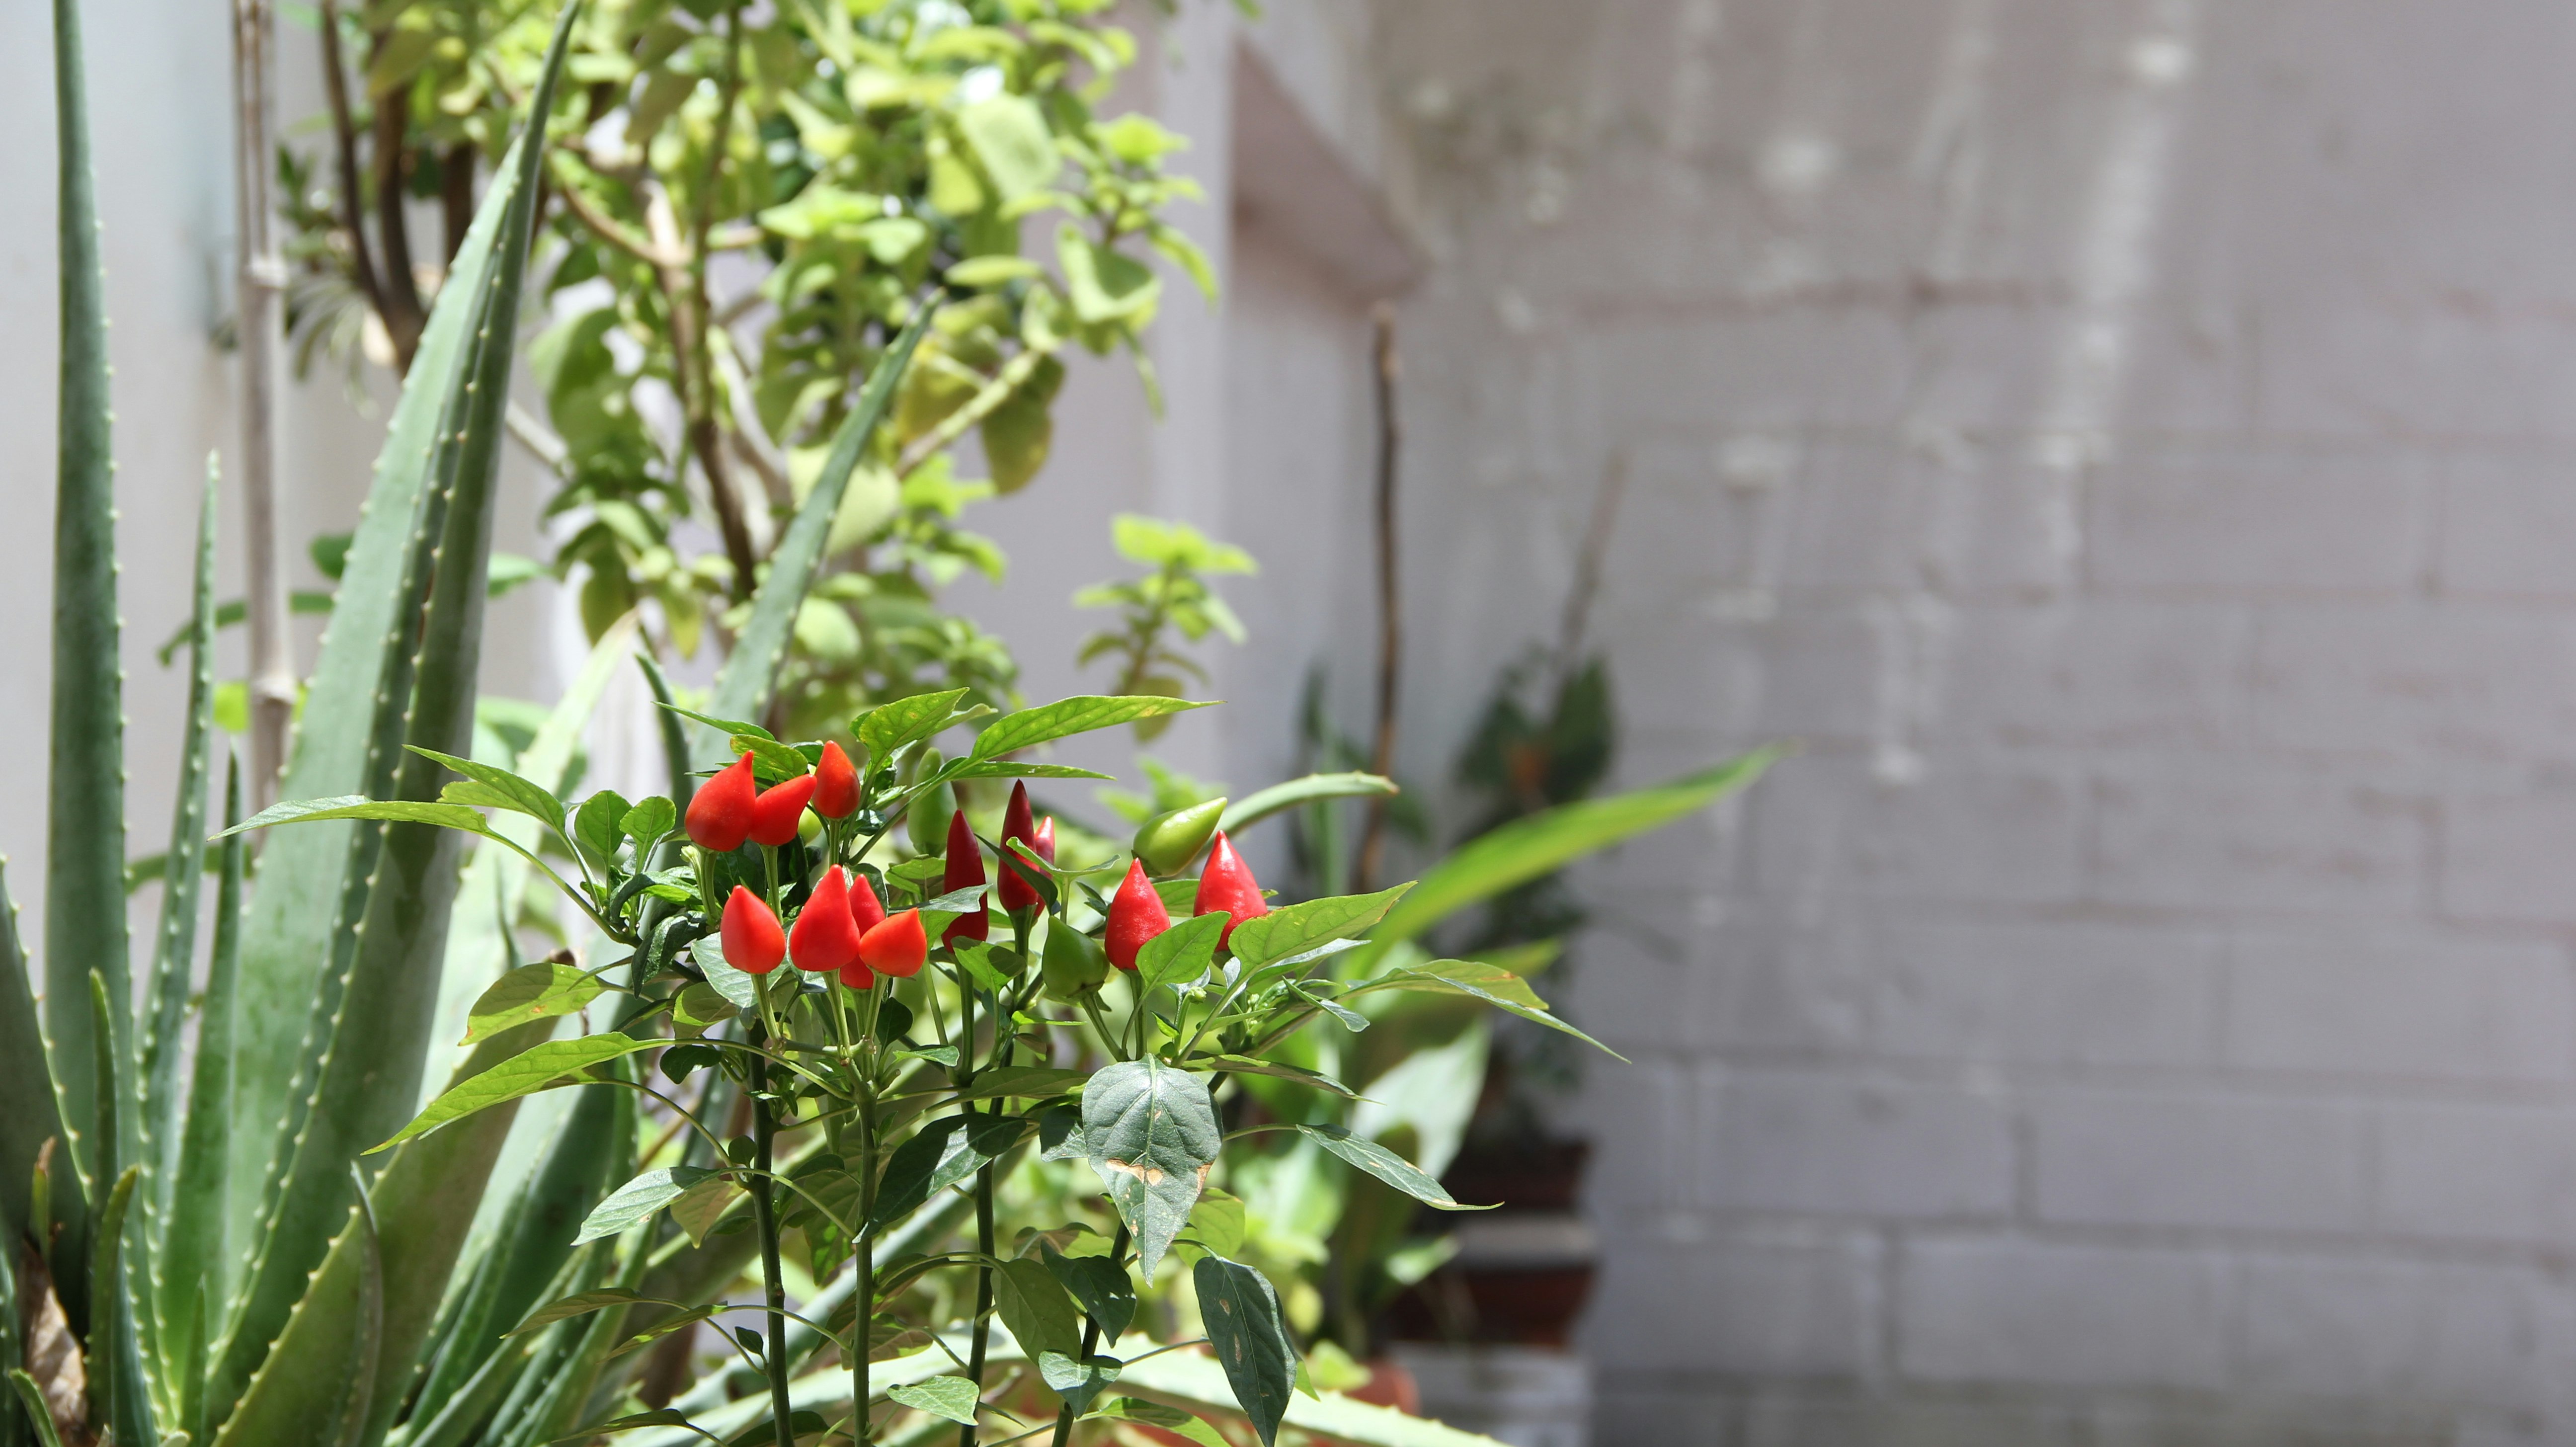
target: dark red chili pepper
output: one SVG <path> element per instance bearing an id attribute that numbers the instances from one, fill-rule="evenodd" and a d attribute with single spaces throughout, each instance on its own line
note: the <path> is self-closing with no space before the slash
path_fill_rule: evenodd
<path id="1" fill-rule="evenodd" d="M 733 889 L 723 912 L 720 937 L 725 960 L 734 967 L 750 974 L 765 974 L 775 969 L 786 954 L 787 940 L 775 915 L 759 897 L 739 884 Z"/>
<path id="2" fill-rule="evenodd" d="M 898 978 L 908 978 L 919 972 L 927 958 L 928 942 L 918 909 L 909 909 L 887 919 L 868 931 L 859 941 L 859 956 L 864 968 Z"/>
<path id="3" fill-rule="evenodd" d="M 811 773 L 787 780 L 759 793 L 753 803 L 748 834 L 753 841 L 768 847 L 781 847 L 797 837 L 802 816 L 816 789 L 816 779 Z"/>
<path id="4" fill-rule="evenodd" d="M 1235 927 L 1270 912 L 1253 874 L 1222 830 L 1216 832 L 1193 904 L 1193 915 L 1222 911 L 1230 916 L 1220 935 L 1220 948 L 1228 945 Z"/>
<path id="5" fill-rule="evenodd" d="M 944 860 L 943 893 L 984 885 L 987 880 L 978 842 L 961 809 L 951 816 Z M 952 921 L 943 932 L 942 943 L 949 946 L 961 939 L 982 941 L 989 937 L 989 916 L 984 902 L 980 901 L 974 908 Z"/>
<path id="6" fill-rule="evenodd" d="M 704 783 L 691 798 L 685 817 L 686 832 L 694 843 L 714 853 L 728 853 L 740 847 L 749 832 L 757 791 L 753 773 L 753 755 L 746 751 L 739 760 Z"/>
<path id="7" fill-rule="evenodd" d="M 816 784 L 810 807 L 821 817 L 835 820 L 847 817 L 858 808 L 860 793 L 857 773 L 848 756 L 836 742 L 827 741 L 814 771 Z"/>
<path id="8" fill-rule="evenodd" d="M 1037 848 L 1037 827 L 1024 782 L 1015 784 L 1005 813 L 999 844 L 1001 850 L 1000 869 L 995 891 L 999 904 L 1007 915 L 1037 908 L 1042 898 L 1013 859 L 1012 845 L 1023 842 L 1042 859 L 1048 856 Z"/>
<path id="9" fill-rule="evenodd" d="M 1135 970 L 1138 954 L 1145 943 L 1173 927 L 1168 911 L 1140 861 L 1134 862 L 1112 900 L 1101 942 L 1109 961 L 1119 969 Z"/>
<path id="10" fill-rule="evenodd" d="M 795 921 L 789 940 L 792 962 L 801 970 L 815 973 L 838 972 L 856 959 L 861 934 L 852 917 L 846 875 L 842 867 L 836 864 L 827 869 Z"/>

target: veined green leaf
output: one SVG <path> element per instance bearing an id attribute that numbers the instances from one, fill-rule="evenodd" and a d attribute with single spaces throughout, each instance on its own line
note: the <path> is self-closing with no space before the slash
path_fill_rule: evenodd
<path id="1" fill-rule="evenodd" d="M 696 1185 L 717 1175 L 716 1171 L 683 1165 L 657 1168 L 646 1171 L 605 1198 L 583 1222 L 574 1244 L 619 1234 L 656 1213 Z"/>
<path id="2" fill-rule="evenodd" d="M 1187 1220 L 1222 1145 L 1222 1133 L 1204 1081 L 1193 1075 L 1151 1057 L 1107 1066 L 1093 1076 L 1082 1096 L 1082 1133 L 1089 1160 L 1137 1243 L 1139 1268 L 1150 1285 L 1155 1267 Z"/>
<path id="3" fill-rule="evenodd" d="M 565 824 L 564 805 L 547 789 L 506 769 L 416 745 L 406 745 L 409 752 L 435 762 L 466 777 L 468 785 L 446 784 L 440 796 L 479 806 L 509 809 L 539 820 L 561 835 Z"/>
<path id="4" fill-rule="evenodd" d="M 1212 967 L 1214 952 L 1229 918 L 1223 911 L 1189 917 L 1145 943 L 1138 953 L 1136 967 L 1139 984 L 1148 992 L 1169 985 L 1185 985 L 1205 974 Z"/>
<path id="5" fill-rule="evenodd" d="M 1095 1354 L 1078 1360 L 1068 1352 L 1044 1350 L 1037 1355 L 1041 1379 L 1069 1404 L 1077 1414 L 1086 1412 L 1099 1393 L 1115 1382 L 1124 1364 L 1115 1357 Z"/>
<path id="6" fill-rule="evenodd" d="M 992 1275 L 995 1309 L 1024 1352 L 1052 1351 L 1069 1355 L 1079 1351 L 1081 1323 L 1068 1292 L 1040 1261 L 1023 1257 L 1004 1262 Z"/>
<path id="7" fill-rule="evenodd" d="M 1299 1363 L 1274 1291 L 1267 1279 L 1250 1267 L 1212 1255 L 1200 1258 L 1193 1271 L 1203 1322 L 1236 1400 L 1266 1447 L 1271 1447 L 1287 1412 Z"/>
<path id="8" fill-rule="evenodd" d="M 1443 1210 L 1485 1210 L 1493 1207 L 1460 1205 L 1442 1184 L 1382 1145 L 1353 1134 L 1345 1128 L 1332 1125 L 1300 1124 L 1297 1129 L 1329 1152 L 1421 1202 Z"/>
<path id="9" fill-rule="evenodd" d="M 864 384 L 858 400 L 836 435 L 817 478 L 771 556 L 768 573 L 754 596 L 752 612 L 717 675 L 710 707 L 715 714 L 739 716 L 759 713 L 767 701 L 797 615 L 821 561 L 824 545 L 850 478 L 935 309 L 924 303 L 884 351 Z"/>
<path id="10" fill-rule="evenodd" d="M 1381 776 L 1358 772 L 1309 775 L 1265 788 L 1227 806 L 1219 827 L 1233 835 L 1272 815 L 1310 803 L 1339 798 L 1390 795 L 1400 792 L 1394 782 Z"/>
<path id="11" fill-rule="evenodd" d="M 1028 1127 L 1019 1117 L 967 1114 L 936 1119 L 896 1149 L 889 1159 L 872 1205 L 871 1220 L 881 1230 L 911 1214 L 937 1193 L 961 1182 L 1014 1146 Z"/>
<path id="12" fill-rule="evenodd" d="M 1132 1320 L 1137 1304 L 1137 1295 L 1124 1267 L 1100 1256 L 1065 1256 L 1049 1242 L 1040 1242 L 1045 1265 L 1099 1327 L 1102 1340 L 1114 1342 L 1121 1337 Z"/>
<path id="13" fill-rule="evenodd" d="M 903 747 L 930 737 L 953 721 L 952 716 L 968 690 L 961 688 L 898 699 L 861 713 L 852 721 L 853 736 L 868 750 L 871 767 L 883 767 Z"/>
<path id="14" fill-rule="evenodd" d="M 980 1389 L 970 1379 L 944 1374 L 918 1383 L 899 1384 L 886 1390 L 888 1398 L 903 1405 L 961 1424 L 971 1424 L 977 1420 L 977 1408 L 980 1404 Z"/>
<path id="15" fill-rule="evenodd" d="M 990 760 L 1036 744 L 1148 718 L 1205 707 L 1213 704 L 1156 696 L 1074 696 L 1002 716 L 978 735 L 970 757 L 974 761 Z"/>
<path id="16" fill-rule="evenodd" d="M 1186 1411 L 1135 1397 L 1121 1397 L 1077 1420 L 1090 1421 L 1130 1422 L 1153 1427 L 1181 1436 L 1204 1447 L 1230 1447 L 1229 1443 L 1201 1418 Z"/>
<path id="17" fill-rule="evenodd" d="M 485 991 L 471 1007 L 468 1031 L 459 1044 L 474 1044 L 504 1030 L 536 1020 L 556 1017 L 579 1011 L 606 989 L 596 976 L 562 963 L 542 962 L 511 971 Z"/>
<path id="18" fill-rule="evenodd" d="M 129 955 L 123 877 L 125 856 L 123 726 L 110 420 L 112 411 L 101 245 L 86 105 L 86 79 L 78 0 L 56 0 L 53 6 L 58 188 L 56 231 L 60 310 L 56 501 L 54 510 L 51 697 L 45 929 L 45 1020 L 69 1131 L 95 1138 L 97 1082 L 109 1079 L 106 1041 L 91 1014 L 90 975 L 104 976 L 113 1021 L 121 1031 L 129 1006 Z M 122 1075 L 124 1147 L 99 1142 L 88 1154 L 131 1160 L 139 1133 L 130 1071 Z M 83 1284 L 75 1275 L 59 1285 L 76 1326 L 87 1321 Z M 91 1188 L 104 1194 L 114 1173 L 99 1170 Z"/>
<path id="19" fill-rule="evenodd" d="M 1238 925 L 1233 931 L 1230 947 L 1236 959 L 1250 968 L 1294 956 L 1330 943 L 1360 935 L 1383 919 L 1413 885 L 1405 884 L 1370 895 L 1329 897 L 1287 906 Z"/>
<path id="20" fill-rule="evenodd" d="M 1501 967 L 1476 961 L 1436 960 L 1416 966 L 1401 968 L 1352 988 L 1341 997 L 1345 1000 L 1380 991 L 1403 991 L 1461 995 L 1480 1000 L 1583 1041 L 1625 1062 L 1625 1057 L 1550 1012 L 1523 978 Z"/>
<path id="21" fill-rule="evenodd" d="M 1350 1099 L 1357 1094 L 1343 1083 L 1327 1075 L 1283 1062 L 1231 1054 L 1192 1058 L 1227 1073 L 1259 1074 L 1292 1081 Z"/>
<path id="22" fill-rule="evenodd" d="M 589 1068 L 664 1043 L 656 1039 L 636 1040 L 614 1031 L 536 1045 L 445 1091 L 399 1132 L 366 1153 L 371 1155 L 474 1113 L 549 1088 L 576 1082 Z"/>
<path id="23" fill-rule="evenodd" d="M 1001 778 L 1033 778 L 1113 780 L 1114 775 L 1067 765 L 1028 762 L 1004 759 L 963 762 L 949 771 L 948 777 L 955 779 Z"/>

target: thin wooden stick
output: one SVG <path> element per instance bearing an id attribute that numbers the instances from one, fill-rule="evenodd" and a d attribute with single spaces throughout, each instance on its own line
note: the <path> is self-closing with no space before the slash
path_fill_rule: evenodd
<path id="1" fill-rule="evenodd" d="M 1375 395 L 1378 417 L 1376 529 L 1380 631 L 1376 730 L 1371 772 L 1391 777 L 1398 730 L 1398 691 L 1402 646 L 1397 493 L 1400 432 L 1396 398 L 1400 373 L 1392 303 L 1380 302 L 1374 310 Z M 1382 862 L 1388 819 L 1387 795 L 1372 796 L 1352 882 L 1353 892 L 1369 891 Z"/>

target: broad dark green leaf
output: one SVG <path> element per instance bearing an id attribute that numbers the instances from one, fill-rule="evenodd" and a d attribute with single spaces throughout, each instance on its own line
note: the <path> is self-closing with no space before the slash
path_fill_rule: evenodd
<path id="1" fill-rule="evenodd" d="M 1155 696 L 1075 696 L 1003 716 L 978 735 L 970 757 L 976 761 L 988 760 L 1048 741 L 1157 716 L 1205 707 L 1212 704 Z"/>
<path id="2" fill-rule="evenodd" d="M 883 767 L 893 754 L 907 745 L 928 738 L 946 726 L 968 690 L 961 688 L 895 700 L 860 714 L 852 722 L 853 735 L 867 750 L 872 767 Z"/>
<path id="3" fill-rule="evenodd" d="M 1134 1316 L 1138 1298 L 1125 1268 L 1101 1256 L 1068 1256 L 1058 1251 L 1050 1241 L 1040 1247 L 1045 1265 L 1099 1327 L 1102 1340 L 1115 1343 L 1124 1333 Z"/>
<path id="4" fill-rule="evenodd" d="M 597 977 L 569 965 L 545 961 L 509 971 L 485 991 L 470 1009 L 468 1031 L 459 1044 L 472 1044 L 529 1021 L 578 1012 L 606 989 Z"/>
<path id="5" fill-rule="evenodd" d="M 1002 1321 L 1024 1352 L 1056 1351 L 1070 1355 L 1079 1351 L 1081 1323 L 1071 1297 L 1043 1263 L 1023 1257 L 1008 1261 L 992 1273 L 994 1304 Z"/>
<path id="6" fill-rule="evenodd" d="M 1048 1350 L 1037 1355 L 1041 1378 L 1078 1413 L 1086 1412 L 1099 1393 L 1116 1381 L 1124 1364 L 1116 1357 L 1095 1355 L 1077 1360 L 1071 1353 Z"/>
<path id="7" fill-rule="evenodd" d="M 590 1067 L 663 1044 L 659 1039 L 635 1040 L 614 1031 L 575 1039 L 542 1043 L 449 1089 L 436 1098 L 394 1136 L 365 1153 L 370 1155 L 486 1108 L 573 1081 Z"/>
<path id="8" fill-rule="evenodd" d="M 1186 918 L 1146 943 L 1137 954 L 1136 971 L 1141 986 L 1149 992 L 1167 985 L 1187 985 L 1208 972 L 1213 963 L 1214 954 L 1229 917 L 1220 911 Z"/>
<path id="9" fill-rule="evenodd" d="M 1288 1335 L 1275 1292 L 1266 1278 L 1253 1268 L 1213 1255 L 1201 1258 L 1192 1271 L 1204 1325 L 1236 1399 L 1266 1447 L 1274 1443 L 1294 1387 L 1298 1358 Z"/>
<path id="10" fill-rule="evenodd" d="M 944 1374 L 916 1383 L 896 1385 L 887 1389 L 887 1398 L 903 1405 L 962 1424 L 973 1424 L 980 1400 L 980 1388 L 968 1378 Z"/>
<path id="11" fill-rule="evenodd" d="M 1386 915 L 1412 887 L 1409 883 L 1368 895 L 1327 897 L 1285 907 L 1236 926 L 1229 946 L 1236 958 L 1251 967 L 1285 959 L 1364 933 Z"/>
<path id="12" fill-rule="evenodd" d="M 1219 827 L 1233 835 L 1269 816 L 1310 803 L 1339 798 L 1390 795 L 1400 792 L 1393 781 L 1378 775 L 1356 772 L 1309 775 L 1265 788 L 1227 806 Z"/>
<path id="13" fill-rule="evenodd" d="M 1095 1074 L 1083 1093 L 1082 1131 L 1091 1164 L 1136 1242 L 1140 1269 L 1150 1285 L 1154 1269 L 1187 1220 L 1222 1145 L 1222 1132 L 1205 1083 L 1195 1076 L 1151 1058 L 1110 1065 Z"/>
<path id="14" fill-rule="evenodd" d="M 1028 1126 L 1018 1117 L 969 1114 L 936 1119 L 898 1147 L 889 1159 L 872 1205 L 871 1218 L 881 1229 L 919 1209 L 933 1194 L 959 1183 L 1015 1145 Z"/>
<path id="15" fill-rule="evenodd" d="M 1302 1124 L 1297 1129 L 1336 1156 L 1419 1201 L 1441 1210 L 1486 1210 L 1491 1206 L 1461 1205 L 1439 1182 L 1381 1144 L 1352 1134 L 1343 1126 Z"/>
<path id="16" fill-rule="evenodd" d="M 693 1187 L 718 1175 L 716 1171 L 683 1165 L 657 1168 L 641 1173 L 601 1201 L 584 1220 L 573 1244 L 619 1234 L 673 1202 Z"/>
<path id="17" fill-rule="evenodd" d="M 640 800 L 620 821 L 620 828 L 627 835 L 635 839 L 640 847 L 648 846 L 669 835 L 678 823 L 678 811 L 671 799 L 659 795 Z"/>

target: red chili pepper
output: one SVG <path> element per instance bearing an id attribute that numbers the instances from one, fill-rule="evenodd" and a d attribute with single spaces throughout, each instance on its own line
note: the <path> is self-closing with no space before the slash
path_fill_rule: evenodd
<path id="1" fill-rule="evenodd" d="M 739 884 L 733 889 L 723 912 L 720 935 L 725 961 L 748 974 L 765 974 L 775 969 L 786 955 L 787 941 L 776 916 L 758 896 Z"/>
<path id="2" fill-rule="evenodd" d="M 908 978 L 918 973 L 926 960 L 929 946 L 918 909 L 909 909 L 887 919 L 868 931 L 859 941 L 859 956 L 864 968 L 898 978 Z"/>
<path id="3" fill-rule="evenodd" d="M 826 870 L 797 917 L 789 938 L 792 962 L 801 970 L 816 973 L 840 971 L 856 958 L 860 932 L 852 919 L 845 872 L 841 866 L 835 865 Z"/>
<path id="4" fill-rule="evenodd" d="M 1142 862 L 1131 862 L 1130 869 L 1111 902 L 1101 943 L 1111 963 L 1122 970 L 1134 970 L 1142 945 L 1172 928 L 1172 921 L 1158 891 L 1145 874 Z"/>
<path id="5" fill-rule="evenodd" d="M 944 860 L 943 894 L 986 884 L 987 879 L 978 843 L 961 809 L 951 816 Z M 989 935 L 989 916 L 984 904 L 980 901 L 976 907 L 952 921 L 943 932 L 941 943 L 952 946 L 958 939 L 985 940 Z"/>
<path id="6" fill-rule="evenodd" d="M 1036 908 L 1042 902 L 1039 894 L 1013 861 L 1012 845 L 1024 842 L 1036 855 L 1037 829 L 1025 782 L 1015 784 L 1005 814 L 999 844 L 1002 851 L 996 894 L 1003 911 L 1012 914 Z"/>
<path id="7" fill-rule="evenodd" d="M 811 773 L 783 782 L 759 793 L 752 806 L 749 835 L 753 841 L 769 847 L 783 846 L 796 838 L 803 813 L 816 788 L 816 779 Z"/>
<path id="8" fill-rule="evenodd" d="M 883 905 L 866 875 L 853 872 L 851 876 L 848 897 L 849 911 L 856 929 L 862 934 L 888 918 Z"/>
<path id="9" fill-rule="evenodd" d="M 1230 916 L 1220 935 L 1220 948 L 1229 944 L 1235 927 L 1270 912 L 1252 872 L 1231 844 L 1223 830 L 1217 831 L 1194 900 L 1193 915 L 1222 911 Z"/>
<path id="10" fill-rule="evenodd" d="M 739 760 L 704 783 L 691 798 L 685 817 L 686 832 L 695 844 L 714 853 L 729 853 L 741 846 L 750 828 L 757 791 L 753 773 L 753 755 L 746 751 Z"/>
<path id="11" fill-rule="evenodd" d="M 858 808 L 860 793 L 857 773 L 849 758 L 836 742 L 827 741 L 814 771 L 816 784 L 810 807 L 821 817 L 835 820 L 847 817 Z"/>

